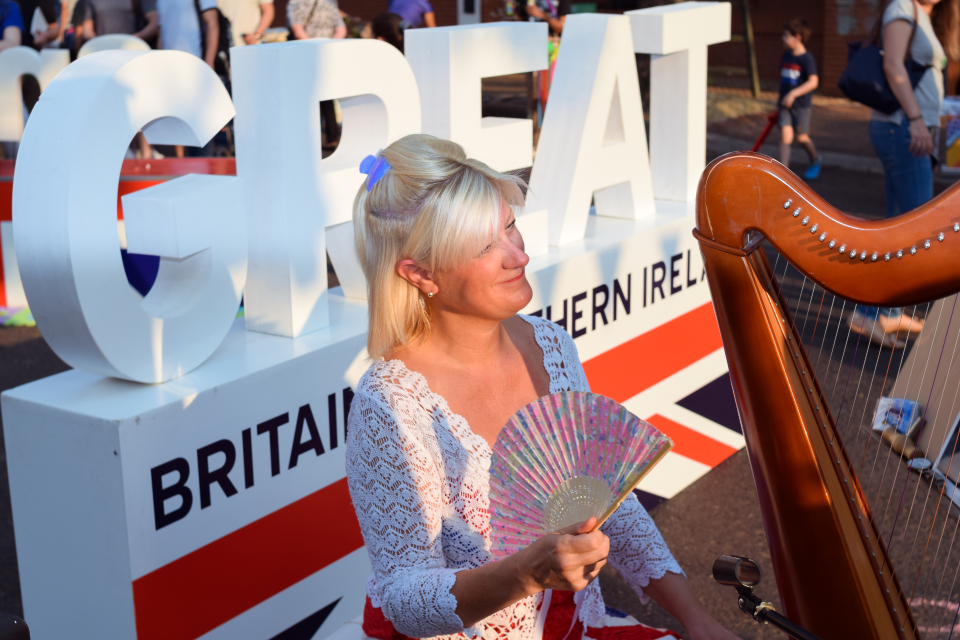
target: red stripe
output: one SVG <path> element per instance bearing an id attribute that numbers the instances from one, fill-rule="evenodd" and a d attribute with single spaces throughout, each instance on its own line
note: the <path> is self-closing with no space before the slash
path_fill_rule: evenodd
<path id="1" fill-rule="evenodd" d="M 0 181 L 0 221 L 12 221 L 12 180 L 10 181 Z M 3 255 L 2 248 L 0 248 L 0 306 L 6 306 L 7 302 L 6 298 L 5 281 L 3 266 Z"/>
<path id="2" fill-rule="evenodd" d="M 0 181 L 0 221 L 12 221 L 12 200 L 13 184 L 12 180 Z"/>
<path id="3" fill-rule="evenodd" d="M 363 546 L 360 530 L 345 478 L 235 531 L 134 581 L 133 590 L 138 640 L 192 640 L 206 633 Z"/>
<path id="4" fill-rule="evenodd" d="M 621 403 L 680 371 L 723 346 L 712 302 L 708 302 L 701 306 L 593 358 L 583 364 L 592 391 L 607 396 Z"/>
<path id="5" fill-rule="evenodd" d="M 715 440 L 696 431 L 662 416 L 657 414 L 646 420 L 673 440 L 674 444 L 673 451 L 686 457 L 702 463 L 712 468 L 736 452 L 734 448 Z"/>

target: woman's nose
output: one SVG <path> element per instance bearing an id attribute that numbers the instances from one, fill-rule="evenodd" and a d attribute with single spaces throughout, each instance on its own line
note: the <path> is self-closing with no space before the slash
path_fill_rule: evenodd
<path id="1" fill-rule="evenodd" d="M 522 239 L 518 242 L 508 242 L 508 250 L 504 266 L 507 268 L 521 268 L 526 266 L 530 260 L 529 256 L 525 253 Z"/>

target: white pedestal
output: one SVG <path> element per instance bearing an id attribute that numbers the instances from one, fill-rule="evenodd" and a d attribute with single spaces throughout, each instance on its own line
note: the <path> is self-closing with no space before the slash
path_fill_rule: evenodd
<path id="1" fill-rule="evenodd" d="M 190 374 L 163 384 L 145 385 L 70 371 L 3 393 L 2 412 L 25 617 L 36 640 L 75 638 L 166 640 L 271 638 L 298 623 L 318 625 L 317 639 L 327 637 L 362 612 L 369 564 L 344 481 L 345 418 L 355 383 L 365 370 L 366 305 L 344 298 L 336 288 L 330 295 L 331 326 L 295 339 L 245 331 L 240 318 L 212 358 Z M 587 237 L 534 259 L 527 270 L 535 293 L 528 310 L 566 322 L 585 363 L 603 354 L 607 377 L 628 377 L 646 364 L 633 358 L 611 359 L 610 354 L 636 337 L 710 302 L 698 248 L 692 236 L 692 204 L 657 202 L 658 214 L 639 221 L 589 217 Z"/>

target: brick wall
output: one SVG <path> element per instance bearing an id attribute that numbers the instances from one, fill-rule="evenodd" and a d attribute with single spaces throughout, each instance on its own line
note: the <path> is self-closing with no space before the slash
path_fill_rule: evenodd
<path id="1" fill-rule="evenodd" d="M 837 87 L 837 82 L 846 66 L 848 53 L 847 43 L 869 38 L 880 12 L 880 5 L 885 4 L 874 0 L 832 0 L 825 3 L 825 22 L 828 27 L 824 48 L 825 59 L 822 64 L 821 85 L 826 95 L 842 95 Z"/>
<path id="2" fill-rule="evenodd" d="M 820 74 L 820 92 L 826 95 L 841 95 L 835 85 L 847 63 L 847 42 L 865 39 L 872 28 L 882 0 L 794 0 L 789 4 L 764 0 L 749 0 L 757 53 L 758 70 L 763 84 L 776 83 L 779 71 L 779 62 L 783 49 L 781 39 L 783 23 L 792 18 L 804 18 L 811 27 L 812 35 L 808 50 L 815 56 Z M 747 63 L 745 42 L 729 42 L 709 47 L 709 66 L 736 67 L 745 68 Z M 732 0 L 732 34 L 744 34 L 741 0 Z"/>

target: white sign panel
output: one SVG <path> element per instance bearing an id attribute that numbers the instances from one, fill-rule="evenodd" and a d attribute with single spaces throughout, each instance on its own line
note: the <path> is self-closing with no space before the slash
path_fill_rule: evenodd
<path id="1" fill-rule="evenodd" d="M 535 25 L 479 25 L 421 35 L 440 52 L 434 61 L 411 58 L 418 70 L 436 65 L 462 71 L 469 102 L 458 103 L 459 77 L 423 78 L 426 94 L 404 56 L 383 42 L 318 40 L 233 49 L 235 108 L 213 72 L 197 58 L 178 52 L 103 51 L 82 58 L 51 82 L 26 125 L 14 182 L 14 223 L 19 269 L 31 308 L 51 348 L 77 369 L 3 393 L 2 411 L 25 616 L 38 640 L 94 635 L 98 638 L 152 640 L 324 638 L 361 613 L 369 564 L 344 478 L 346 424 L 356 383 L 368 364 L 365 351 L 367 312 L 350 220 L 361 158 L 422 127 L 421 111 L 449 115 L 450 134 L 497 154 L 503 166 L 524 162 L 527 123 L 493 123 L 490 134 L 516 133 L 519 141 L 496 150 L 484 139 L 476 88 L 484 75 L 542 68 L 545 28 Z M 684 372 L 717 355 L 719 337 L 695 241 L 691 205 L 653 200 L 629 17 L 581 15 L 569 17 L 533 173 L 530 204 L 519 228 L 536 238 L 548 219 L 551 244 L 526 269 L 535 294 L 526 312 L 549 318 L 573 334 L 594 390 L 644 410 L 644 399 L 669 383 L 671 399 L 689 393 Z M 153 143 L 203 145 L 235 115 L 238 177 L 186 176 L 124 197 L 128 250 L 162 257 L 159 279 L 143 299 L 128 287 L 120 260 L 116 221 L 118 174 L 123 153 L 138 129 Z M 334 99 L 343 106 L 343 140 L 326 160 L 319 149 L 319 101 Z M 517 60 L 480 59 L 511 33 L 516 35 Z M 326 291 L 325 255 L 328 245 L 343 288 Z M 637 368 L 637 361 L 655 351 L 657 367 Z M 245 296 L 247 319 L 234 320 L 241 294 Z M 600 215 L 589 215 L 591 196 Z"/>

